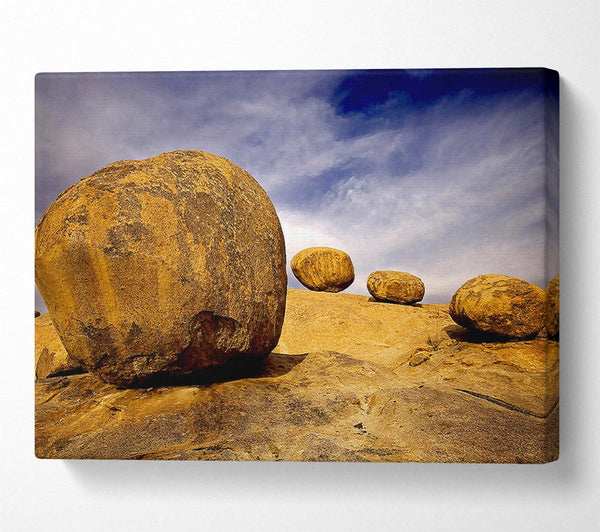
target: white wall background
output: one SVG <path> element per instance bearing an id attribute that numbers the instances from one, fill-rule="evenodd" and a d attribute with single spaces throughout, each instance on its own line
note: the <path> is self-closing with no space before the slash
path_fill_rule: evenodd
<path id="1" fill-rule="evenodd" d="M 600 3 L 593 1 L 373 1 L 317 1 L 271 2 L 109 1 L 99 2 L 3 2 L 0 12 L 2 141 L 0 145 L 2 190 L 0 201 L 2 235 L 1 284 L 1 372 L 0 529 L 5 530 L 341 530 L 462 530 L 593 530 L 600 492 L 600 441 L 597 396 L 600 357 L 597 338 L 600 285 L 598 271 L 600 173 L 600 82 L 599 63 Z M 487 66 L 548 66 L 561 72 L 561 277 L 562 299 L 561 364 L 561 459 L 544 466 L 481 465 L 113 462 L 39 461 L 33 454 L 33 183 L 33 75 L 40 71 L 62 71 L 468 67 Z"/>

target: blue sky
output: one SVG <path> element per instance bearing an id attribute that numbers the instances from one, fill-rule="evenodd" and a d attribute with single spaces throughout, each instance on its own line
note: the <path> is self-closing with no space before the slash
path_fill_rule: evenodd
<path id="1" fill-rule="evenodd" d="M 199 149 L 224 156 L 250 172 L 267 191 L 279 215 L 285 235 L 288 263 L 295 253 L 308 246 L 330 246 L 346 250 L 354 260 L 356 279 L 347 292 L 365 294 L 367 274 L 380 268 L 407 271 L 420 277 L 426 285 L 425 302 L 446 302 L 465 280 L 483 273 L 500 273 L 519 277 L 543 286 L 557 272 L 558 242 L 558 110 L 557 79 L 540 69 L 476 69 L 462 70 L 317 71 L 43 74 L 36 77 L 36 221 L 62 190 L 110 162 L 125 159 L 141 159 L 177 149 Z M 289 287 L 300 287 L 288 267 Z M 45 308 L 36 292 L 36 309 Z"/>

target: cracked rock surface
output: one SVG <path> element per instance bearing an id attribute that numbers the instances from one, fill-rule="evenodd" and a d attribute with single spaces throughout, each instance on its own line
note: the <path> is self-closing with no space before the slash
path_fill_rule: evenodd
<path id="1" fill-rule="evenodd" d="M 502 462 L 540 463 L 558 458 L 558 342 L 546 338 L 544 332 L 530 340 L 489 341 L 454 324 L 445 304 L 405 306 L 370 301 L 366 296 L 325 293 L 288 289 L 286 315 L 280 341 L 273 353 L 260 363 L 201 372 L 186 379 L 149 388 L 125 389 L 104 383 L 88 373 L 36 380 L 36 456 L 46 458 L 78 458 L 345 461 Z"/>

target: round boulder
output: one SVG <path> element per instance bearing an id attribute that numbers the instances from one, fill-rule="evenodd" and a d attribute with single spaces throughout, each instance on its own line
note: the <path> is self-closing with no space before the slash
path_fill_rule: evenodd
<path id="1" fill-rule="evenodd" d="M 559 338 L 559 274 L 551 280 L 546 289 L 546 309 L 545 324 L 548 335 L 551 338 Z"/>
<path id="2" fill-rule="evenodd" d="M 520 279 L 502 275 L 490 274 L 476 277 L 463 284 L 454 295 L 449 306 L 450 315 L 455 322 L 466 328 L 508 337 L 523 338 L 535 335 L 543 328 L 545 315 L 545 294 L 544 290 L 533 284 Z"/>
<path id="3" fill-rule="evenodd" d="M 295 276 L 305 287 L 316 291 L 339 292 L 351 285 L 354 280 L 354 268 L 349 255 L 340 250 L 327 247 L 313 247 L 302 250 L 292 258 L 291 267 Z"/>
<path id="4" fill-rule="evenodd" d="M 144 160 L 119 161 L 106 166 L 64 191 L 43 215 L 36 228 L 36 282 L 68 354 L 106 382 L 123 385 L 137 384 L 159 377 L 186 373 L 208 366 L 222 365 L 235 356 L 259 357 L 267 355 L 278 342 L 284 317 L 287 281 L 284 239 L 277 214 L 266 193 L 250 174 L 224 158 L 200 151 L 175 151 Z"/>
<path id="5" fill-rule="evenodd" d="M 422 300 L 425 292 L 425 287 L 421 279 L 409 273 L 396 271 L 375 271 L 368 276 L 367 283 L 367 288 L 370 294 L 378 301 L 406 304 L 411 304 Z"/>

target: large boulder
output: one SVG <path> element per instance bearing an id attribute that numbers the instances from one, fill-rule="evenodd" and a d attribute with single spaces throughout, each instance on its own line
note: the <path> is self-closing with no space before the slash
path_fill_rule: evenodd
<path id="1" fill-rule="evenodd" d="M 354 280 L 354 267 L 349 255 L 338 249 L 326 247 L 313 247 L 302 250 L 292 258 L 291 267 L 295 276 L 303 285 L 311 290 L 330 292 L 339 292 L 351 285 Z"/>
<path id="2" fill-rule="evenodd" d="M 370 294 L 378 301 L 406 304 L 411 304 L 422 300 L 425 292 L 425 287 L 421 279 L 411 274 L 405 272 L 393 271 L 376 271 L 370 274 L 367 280 L 367 288 Z"/>
<path id="3" fill-rule="evenodd" d="M 539 287 L 523 280 L 502 275 L 491 274 L 476 277 L 463 284 L 454 295 L 450 303 L 449 312 L 455 322 L 466 328 L 509 337 L 523 338 L 535 335 L 543 328 L 545 316 L 545 291 Z"/>
<path id="4" fill-rule="evenodd" d="M 287 283 L 284 240 L 279 220 L 269 197 L 250 174 L 224 158 L 200 151 L 175 151 L 144 160 L 115 162 L 87 177 L 63 192 L 40 219 L 36 229 L 36 281 L 67 352 L 106 382 L 124 385 L 138 384 L 156 377 L 190 372 L 207 366 L 222 365 L 235 356 L 260 357 L 267 355 L 277 343 L 283 322 Z"/>
<path id="5" fill-rule="evenodd" d="M 551 280 L 546 289 L 546 310 L 545 325 L 549 337 L 553 338 L 557 338 L 559 334 L 559 274 Z"/>

